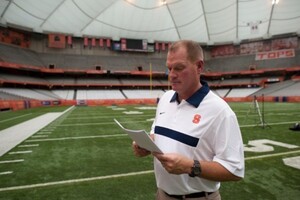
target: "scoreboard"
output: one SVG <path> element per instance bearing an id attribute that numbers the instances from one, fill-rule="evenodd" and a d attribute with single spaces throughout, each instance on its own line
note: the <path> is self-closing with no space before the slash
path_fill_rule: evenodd
<path id="1" fill-rule="evenodd" d="M 133 39 L 121 38 L 120 42 L 114 42 L 114 50 L 119 51 L 127 51 L 144 52 L 154 52 L 154 45 L 148 45 L 148 41 L 145 39 Z"/>

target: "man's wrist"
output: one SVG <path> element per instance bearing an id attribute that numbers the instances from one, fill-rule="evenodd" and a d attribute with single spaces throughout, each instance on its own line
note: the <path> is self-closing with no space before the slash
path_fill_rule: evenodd
<path id="1" fill-rule="evenodd" d="M 202 169 L 201 171 L 201 165 L 199 161 L 198 160 L 194 160 L 193 162 L 193 166 L 191 168 L 191 172 L 189 174 L 190 177 L 199 177 L 201 173 Z"/>

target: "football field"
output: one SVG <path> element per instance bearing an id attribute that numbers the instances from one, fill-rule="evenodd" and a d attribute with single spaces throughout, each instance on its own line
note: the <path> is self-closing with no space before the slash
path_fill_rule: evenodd
<path id="1" fill-rule="evenodd" d="M 143 129 L 149 132 L 155 115 L 155 105 L 140 105 L 116 106 L 77 107 L 64 114 L 0 157 L 0 200 L 38 200 L 42 199 L 53 200 L 149 200 L 155 199 L 156 188 L 154 175 L 152 157 L 138 158 L 134 156 L 131 147 L 132 140 L 113 122 L 114 117 L 127 128 L 134 129 Z M 223 200 L 237 199 L 242 200 L 259 200 L 291 200 L 300 198 L 300 131 L 292 131 L 288 129 L 300 120 L 300 103 L 258 103 L 258 109 L 256 103 L 251 102 L 247 103 L 229 103 L 239 119 L 245 150 L 245 162 L 246 166 L 245 177 L 241 182 L 222 182 L 220 190 Z M 0 130 L 2 130 L 48 113 L 65 111 L 69 107 L 44 107 L 17 111 L 0 112 Z"/>

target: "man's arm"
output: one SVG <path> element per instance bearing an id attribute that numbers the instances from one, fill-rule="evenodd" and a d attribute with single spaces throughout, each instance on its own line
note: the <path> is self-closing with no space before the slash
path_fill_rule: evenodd
<path id="1" fill-rule="evenodd" d="M 160 161 L 162 165 L 169 173 L 176 174 L 190 174 L 194 163 L 194 160 L 188 158 L 180 155 L 172 153 L 168 154 L 163 154 L 153 153 L 154 156 Z M 213 161 L 199 161 L 201 166 L 201 170 L 200 177 L 203 178 L 214 181 L 237 181 L 241 179 L 240 177 L 236 176 L 227 170 L 227 169 L 217 162 Z"/>

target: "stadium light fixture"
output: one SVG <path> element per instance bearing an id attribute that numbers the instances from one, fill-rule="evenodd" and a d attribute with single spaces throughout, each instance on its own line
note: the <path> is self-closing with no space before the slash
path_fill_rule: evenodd
<path id="1" fill-rule="evenodd" d="M 280 3 L 279 2 L 279 0 L 272 0 L 272 5 Z"/>
<path id="2" fill-rule="evenodd" d="M 166 5 L 167 3 L 167 1 L 165 0 L 161 0 L 161 5 Z"/>

